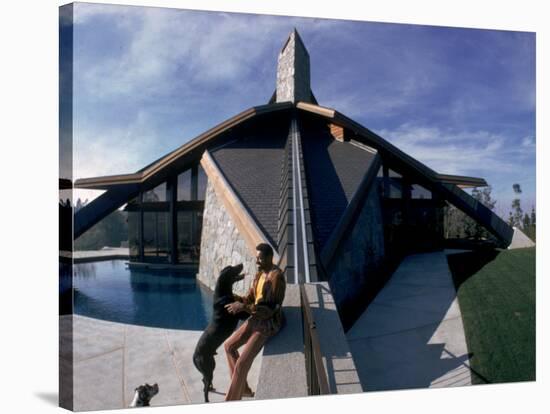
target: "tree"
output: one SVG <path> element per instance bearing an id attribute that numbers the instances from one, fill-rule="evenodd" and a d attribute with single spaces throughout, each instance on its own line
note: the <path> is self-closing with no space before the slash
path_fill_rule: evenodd
<path id="1" fill-rule="evenodd" d="M 524 219 L 523 211 L 521 207 L 521 201 L 519 197 L 512 200 L 512 212 L 510 213 L 509 222 L 510 225 L 520 228 L 523 228 L 523 217 Z M 518 195 L 522 193 L 520 185 L 515 182 L 512 187 L 515 194 Z"/>
<path id="2" fill-rule="evenodd" d="M 444 222 L 445 228 L 445 238 L 472 238 L 478 240 L 492 238 L 491 234 L 482 226 L 476 221 L 452 205 L 448 205 L 445 212 Z M 482 189 L 474 188 L 472 191 L 472 197 L 484 205 L 491 210 L 494 210 L 496 203 L 491 194 L 492 190 L 492 186 L 487 186 Z"/>
<path id="3" fill-rule="evenodd" d="M 536 241 L 536 214 L 534 206 L 532 206 L 531 212 L 529 216 L 526 212 L 524 217 L 523 226 L 523 230 L 526 235 L 534 241 Z"/>
<path id="4" fill-rule="evenodd" d="M 74 250 L 98 250 L 106 246 L 115 247 L 119 247 L 123 241 L 128 241 L 127 211 L 116 210 L 96 224 L 77 239 L 74 241 Z"/>
<path id="5" fill-rule="evenodd" d="M 528 229 L 531 225 L 530 221 L 530 217 L 528 213 L 525 213 L 522 221 L 522 225 L 523 229 Z"/>

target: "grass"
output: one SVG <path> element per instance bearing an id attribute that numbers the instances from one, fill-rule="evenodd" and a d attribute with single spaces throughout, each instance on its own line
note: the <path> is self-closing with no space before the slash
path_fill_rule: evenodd
<path id="1" fill-rule="evenodd" d="M 475 384 L 527 381 L 534 381 L 536 368 L 535 363 L 536 338 L 535 331 L 535 267 L 536 253 L 535 248 L 498 251 L 486 250 L 447 256 L 453 277 L 461 310 L 467 343 L 471 358 L 472 380 Z"/>

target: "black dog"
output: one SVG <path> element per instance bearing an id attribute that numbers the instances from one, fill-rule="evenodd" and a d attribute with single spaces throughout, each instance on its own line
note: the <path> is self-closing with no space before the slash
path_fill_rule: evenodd
<path id="1" fill-rule="evenodd" d="M 227 266 L 222 270 L 216 283 L 213 300 L 213 313 L 211 321 L 199 339 L 193 355 L 193 361 L 195 366 L 203 376 L 204 392 L 205 402 L 209 402 L 208 396 L 208 392 L 213 389 L 212 383 L 215 366 L 215 357 L 217 348 L 233 333 L 239 321 L 247 318 L 249 314 L 245 312 L 241 312 L 235 316 L 228 313 L 224 306 L 235 301 L 234 300 L 232 288 L 234 283 L 243 279 L 245 274 L 241 274 L 243 267 L 242 263 L 236 266 Z"/>
<path id="2" fill-rule="evenodd" d="M 135 407 L 150 406 L 150 400 L 159 392 L 159 388 L 157 383 L 151 385 L 147 383 L 135 388 L 135 392 L 134 397 L 132 401 L 128 407 Z"/>

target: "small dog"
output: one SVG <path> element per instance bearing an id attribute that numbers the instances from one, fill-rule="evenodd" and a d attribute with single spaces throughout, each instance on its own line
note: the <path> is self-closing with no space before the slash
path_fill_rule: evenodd
<path id="1" fill-rule="evenodd" d="M 221 344 L 232 334 L 236 327 L 239 320 L 245 320 L 249 315 L 245 312 L 241 312 L 235 316 L 228 313 L 224 306 L 230 303 L 234 302 L 233 291 L 233 284 L 243 279 L 245 274 L 241 274 L 243 267 L 242 263 L 235 266 L 227 266 L 221 272 L 216 283 L 214 294 L 213 313 L 211 321 L 199 339 L 193 355 L 193 361 L 195 366 L 203 376 L 204 392 L 205 402 L 209 402 L 208 395 L 209 391 L 214 390 L 212 383 L 215 366 L 215 359 L 216 351 Z"/>
<path id="2" fill-rule="evenodd" d="M 131 408 L 136 407 L 149 406 L 152 398 L 159 392 L 159 388 L 157 383 L 151 385 L 146 383 L 135 388 L 135 392 L 134 397 L 129 407 Z"/>

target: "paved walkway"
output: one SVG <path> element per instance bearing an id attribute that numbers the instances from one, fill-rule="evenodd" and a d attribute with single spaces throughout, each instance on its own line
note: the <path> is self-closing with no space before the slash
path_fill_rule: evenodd
<path id="1" fill-rule="evenodd" d="M 131 401 L 136 387 L 146 382 L 159 384 L 159 392 L 151 402 L 152 406 L 198 403 L 204 403 L 201 376 L 192 363 L 192 354 L 202 331 L 173 330 L 130 325 L 99 320 L 73 314 L 74 372 L 74 411 L 81 411 L 125 408 Z M 223 401 L 229 382 L 229 371 L 223 348 L 221 346 L 216 357 L 216 368 L 213 381 L 216 391 L 210 393 L 210 402 Z M 262 352 L 255 360 L 249 373 L 249 383 L 254 391 L 257 385 L 262 356 Z M 60 321 L 61 340 L 68 340 L 67 328 L 70 316 L 61 316 Z M 66 360 L 62 355 L 62 363 Z"/>
<path id="2" fill-rule="evenodd" d="M 463 329 L 462 319 L 451 275 L 445 255 L 451 251 L 431 253 L 412 255 L 405 258 L 390 280 L 359 319 L 346 334 L 365 391 L 445 387 L 471 385 L 468 352 Z"/>

